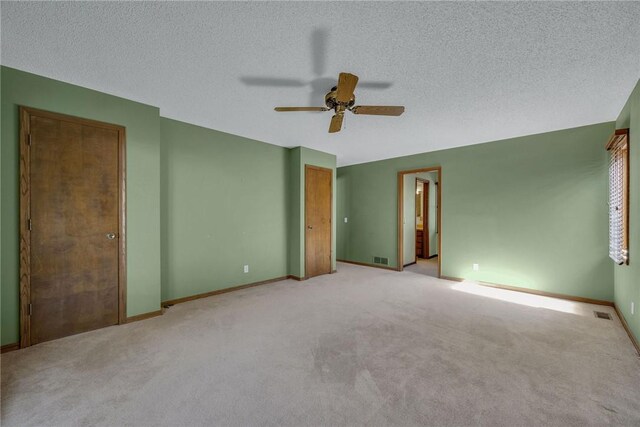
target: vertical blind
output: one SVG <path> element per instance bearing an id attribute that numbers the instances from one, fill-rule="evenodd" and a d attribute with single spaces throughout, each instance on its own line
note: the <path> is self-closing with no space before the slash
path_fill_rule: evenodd
<path id="1" fill-rule="evenodd" d="M 607 147 L 610 153 L 609 172 L 609 255 L 612 260 L 618 264 L 625 264 L 628 260 L 628 152 L 627 133 L 622 131 L 617 131 L 608 142 Z"/>

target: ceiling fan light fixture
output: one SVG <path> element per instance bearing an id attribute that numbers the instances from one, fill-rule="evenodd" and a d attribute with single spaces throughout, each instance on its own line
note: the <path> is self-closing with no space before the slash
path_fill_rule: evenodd
<path id="1" fill-rule="evenodd" d="M 340 131 L 343 125 L 344 115 L 344 111 L 350 111 L 355 114 L 364 115 L 399 116 L 405 112 L 404 106 L 356 106 L 354 92 L 359 79 L 357 76 L 349 73 L 340 73 L 338 80 L 338 84 L 329 91 L 325 97 L 325 107 L 276 107 L 275 111 L 281 112 L 302 111 L 324 111 L 335 110 L 329 128 L 329 133 L 335 133 Z"/>

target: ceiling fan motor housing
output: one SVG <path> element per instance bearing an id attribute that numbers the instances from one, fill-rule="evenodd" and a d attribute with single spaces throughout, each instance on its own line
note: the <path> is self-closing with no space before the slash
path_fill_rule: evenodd
<path id="1" fill-rule="evenodd" d="M 334 86 L 329 93 L 325 94 L 325 103 L 327 107 L 334 110 L 342 104 L 336 100 L 337 88 Z M 355 105 L 355 94 L 346 105 L 342 105 L 347 109 L 349 109 Z"/>

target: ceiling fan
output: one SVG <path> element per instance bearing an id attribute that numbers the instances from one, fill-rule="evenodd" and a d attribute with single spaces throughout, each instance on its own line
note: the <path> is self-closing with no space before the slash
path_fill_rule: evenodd
<path id="1" fill-rule="evenodd" d="M 405 111 L 404 106 L 355 106 L 355 100 L 354 91 L 358 81 L 358 77 L 349 73 L 340 73 L 337 86 L 333 87 L 325 96 L 325 107 L 276 107 L 274 111 L 283 112 L 310 111 L 316 111 L 320 112 L 334 110 L 335 113 L 332 118 L 329 128 L 329 134 L 341 131 L 345 111 L 350 111 L 355 114 L 368 115 L 399 116 Z"/>

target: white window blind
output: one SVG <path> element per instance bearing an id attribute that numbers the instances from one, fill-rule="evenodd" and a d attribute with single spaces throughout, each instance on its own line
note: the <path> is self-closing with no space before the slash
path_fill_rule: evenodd
<path id="1" fill-rule="evenodd" d="M 606 146 L 610 153 L 609 172 L 609 255 L 612 260 L 618 264 L 625 264 L 628 260 L 628 158 L 627 132 L 616 131 Z"/>

